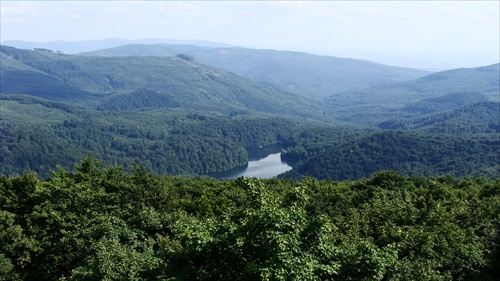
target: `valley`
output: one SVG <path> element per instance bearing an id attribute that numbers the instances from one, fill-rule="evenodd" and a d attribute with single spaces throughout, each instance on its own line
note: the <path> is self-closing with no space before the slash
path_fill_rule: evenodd
<path id="1" fill-rule="evenodd" d="M 129 170 L 133 162 L 143 163 L 147 169 L 160 174 L 189 176 L 226 171 L 249 163 L 248 150 L 280 141 L 285 145 L 281 158 L 293 160 L 293 170 L 279 176 L 295 178 L 310 176 L 343 180 L 367 177 L 380 170 L 395 170 L 406 175 L 439 176 L 449 174 L 460 177 L 475 176 L 498 177 L 499 123 L 499 64 L 469 69 L 457 69 L 435 73 L 376 64 L 371 62 L 282 51 L 245 49 L 236 47 L 155 44 L 151 45 L 127 45 L 80 54 L 68 55 L 47 49 L 25 50 L 1 45 L 2 105 L 2 174 L 11 174 L 29 170 L 47 177 L 57 164 L 67 168 L 90 152 L 106 164 L 119 165 Z"/>
<path id="2" fill-rule="evenodd" d="M 289 281 L 500 281 L 500 20 L 500 1 L 32 1 L 0 1 L 0 281 L 153 281 Z"/>

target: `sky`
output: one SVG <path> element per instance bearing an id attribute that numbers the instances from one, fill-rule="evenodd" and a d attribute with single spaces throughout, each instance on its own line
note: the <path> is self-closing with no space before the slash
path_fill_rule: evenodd
<path id="1" fill-rule="evenodd" d="M 58 40 L 73 41 L 119 38 L 128 39 L 161 38 L 184 40 L 205 40 L 252 48 L 300 51 L 316 54 L 365 59 L 387 64 L 437 70 L 459 67 L 476 67 L 500 62 L 500 1 L 302 1 L 17 1 L 1 0 L 0 41 L 16 40 L 45 42 Z"/>

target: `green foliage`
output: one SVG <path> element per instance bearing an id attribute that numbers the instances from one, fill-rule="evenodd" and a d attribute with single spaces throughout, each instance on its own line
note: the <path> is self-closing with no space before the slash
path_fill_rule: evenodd
<path id="1" fill-rule="evenodd" d="M 0 178 L 0 279 L 5 280 L 493 280 L 498 280 L 500 217 L 500 181 L 484 178 L 455 178 L 451 176 L 435 178 L 409 177 L 390 171 L 382 171 L 367 179 L 349 182 L 320 181 L 307 177 L 298 182 L 284 179 L 259 180 L 247 178 L 221 181 L 198 177 L 190 179 L 153 175 L 141 165 L 134 165 L 132 173 L 125 173 L 121 167 L 104 167 L 90 154 L 71 173 L 59 167 L 51 176 L 42 182 L 33 174 Z"/>
<path id="2" fill-rule="evenodd" d="M 48 176 L 50 168 L 59 165 L 69 170 L 75 162 L 91 151 L 106 164 L 122 165 L 127 171 L 131 170 L 130 159 L 143 163 L 148 170 L 174 175 L 204 174 L 227 170 L 245 164 L 248 160 L 247 148 L 257 147 L 281 141 L 285 150 L 282 155 L 283 159 L 291 161 L 296 168 L 284 175 L 296 179 L 308 175 L 323 179 L 357 179 L 370 176 L 380 169 L 395 170 L 407 175 L 439 176 L 449 174 L 457 176 L 479 176 L 498 177 L 498 103 L 486 103 L 465 107 L 454 112 L 430 118 L 421 117 L 412 124 L 413 131 L 377 131 L 347 126 L 319 126 L 316 122 L 297 123 L 288 119 L 245 116 L 224 117 L 197 112 L 167 111 L 95 111 L 67 104 L 18 95 L 5 96 L 2 102 L 2 117 L 4 122 L 0 129 L 2 136 L 0 140 L 0 172 L 7 174 L 20 173 L 24 170 L 37 172 L 42 178 Z"/>
<path id="3" fill-rule="evenodd" d="M 457 135 L 487 133 L 500 133 L 500 103 L 496 102 L 483 102 L 457 108 L 459 109 L 437 114 L 428 114 L 417 117 L 404 119 L 393 119 L 380 123 L 379 127 L 383 129 L 396 129 L 400 130 L 417 129 L 421 129 L 428 132 L 452 134 Z"/>
<path id="4" fill-rule="evenodd" d="M 376 131 L 349 127 L 319 127 L 313 122 L 301 124 L 276 115 L 322 118 L 330 113 L 317 104 L 282 92 L 270 85 L 265 86 L 200 64 L 189 58 L 90 58 L 63 55 L 41 50 L 30 52 L 2 46 L 2 91 L 36 95 L 53 100 L 82 104 L 88 108 L 21 95 L 2 95 L 0 156 L 0 224 L 0 280 L 373 280 L 498 280 L 500 276 L 500 183 L 498 179 L 498 102 L 490 99 L 498 88 L 498 65 L 475 69 L 444 72 L 410 82 L 375 88 L 359 94 L 358 99 L 341 94 L 327 100 L 341 101 L 333 114 L 343 120 L 364 124 L 375 124 L 387 129 L 405 129 L 418 131 Z M 165 175 L 192 175 L 224 170 L 246 163 L 248 159 L 246 148 L 270 144 L 281 140 L 286 151 L 283 158 L 297 161 L 288 178 L 311 175 L 317 178 L 260 180 L 244 178 L 222 181 L 199 177 L 179 178 Z M 272 82 L 283 83 L 282 75 L 295 79 L 289 61 L 266 65 L 263 73 L 280 73 Z M 331 91 L 331 85 L 322 83 L 307 80 L 284 84 L 292 90 L 302 87 Z M 104 165 L 90 155 L 72 170 L 72 165 L 90 150 L 103 161 Z M 354 109 L 366 109 L 360 119 Z M 317 180 L 328 178 L 353 181 Z M 430 115 L 415 117 L 424 112 Z M 383 104 L 396 97 L 391 104 Z"/>
<path id="5" fill-rule="evenodd" d="M 313 137 L 303 138 L 297 135 L 284 142 L 289 146 L 284 154 L 285 160 L 289 155 L 292 159 L 301 161 L 294 165 L 294 169 L 279 176 L 285 177 L 298 178 L 305 176 L 310 176 L 322 179 L 330 178 L 335 180 L 356 179 L 367 177 L 380 170 L 394 170 L 407 175 L 440 176 L 451 174 L 458 177 L 476 176 L 499 177 L 498 169 L 500 144 L 496 133 L 471 135 L 462 133 L 455 135 L 434 134 L 418 131 L 385 131 L 362 135 L 356 138 L 352 138 L 336 143 L 330 140 L 331 146 L 320 145 L 325 137 L 315 133 L 316 141 Z"/>
<path id="6" fill-rule="evenodd" d="M 424 99 L 417 102 L 409 105 L 404 108 L 403 107 L 403 111 L 414 113 L 423 114 L 439 111 L 454 110 L 461 107 L 474 104 L 487 102 L 490 100 L 487 95 L 475 92 L 461 92 L 459 93 L 454 93 L 448 94 L 441 96 Z"/>
<path id="7" fill-rule="evenodd" d="M 142 163 L 151 171 L 176 175 L 203 174 L 227 170 L 247 163 L 248 159 L 246 148 L 257 147 L 271 144 L 285 137 L 295 128 L 302 126 L 286 119 L 245 116 L 225 117 L 197 113 L 153 111 L 144 112 L 126 111 L 99 112 L 65 104 L 20 95 L 18 96 L 6 96 L 2 101 L 2 117 L 4 121 L 1 127 L 0 149 L 1 173 L 8 174 L 20 173 L 24 170 L 37 172 L 41 176 L 49 176 L 49 168 L 60 165 L 68 170 L 80 158 L 84 157 L 90 150 L 106 164 L 122 165 L 127 170 L 131 170 L 130 163 L 132 159 Z"/>
<path id="8" fill-rule="evenodd" d="M 98 110 L 129 110 L 140 109 L 145 110 L 145 109 L 168 108 L 176 108 L 180 107 L 180 103 L 172 95 L 151 90 L 145 89 L 140 89 L 128 94 L 124 94 L 118 95 L 108 98 L 97 107 Z"/>
<path id="9" fill-rule="evenodd" d="M 175 55 L 183 54 L 203 60 L 202 52 L 242 71 L 254 69 L 246 63 L 255 59 L 255 54 L 262 54 L 256 65 L 267 65 L 261 69 L 264 76 L 276 73 L 278 77 L 271 82 L 288 85 L 295 81 L 307 89 L 324 86 L 320 80 L 329 79 L 315 75 L 293 75 L 300 66 L 290 62 L 295 57 L 322 65 L 331 59 L 343 65 L 353 61 L 314 57 L 302 54 L 235 49 L 205 49 L 190 53 L 174 48 L 168 57 L 102 57 L 72 56 L 40 50 L 32 52 L 1 45 L 2 73 L 2 121 L 0 145 L 0 172 L 6 174 L 20 173 L 24 170 L 37 172 L 41 177 L 49 176 L 49 168 L 59 165 L 67 169 L 90 150 L 106 164 L 122 165 L 126 171 L 131 171 L 130 160 L 141 162 L 148 169 L 157 173 L 188 176 L 228 170 L 244 164 L 249 160 L 246 149 L 283 141 L 286 151 L 282 158 L 295 162 L 295 168 L 284 176 L 297 179 L 308 174 L 319 178 L 354 179 L 366 177 L 381 169 L 392 169 L 408 175 L 498 176 L 497 158 L 499 124 L 498 83 L 498 64 L 472 69 L 457 69 L 434 74 L 415 80 L 375 87 L 355 93 L 336 93 L 325 101 L 331 108 L 284 92 L 269 84 L 265 85 L 201 64 L 197 60 Z M 332 122 L 333 118 L 356 124 L 372 125 L 382 129 L 419 130 L 419 133 L 378 133 L 349 126 L 319 127 L 320 121 L 312 121 L 303 117 Z M 378 73 L 380 65 L 368 64 L 366 68 Z M 14 93 L 30 94 L 61 102 L 20 95 Z M 246 62 L 235 64 L 232 60 L 238 56 Z M 167 46 L 156 46 L 157 50 L 167 50 Z M 283 75 L 293 80 L 283 82 Z M 86 107 L 71 106 L 67 103 L 79 104 Z"/>

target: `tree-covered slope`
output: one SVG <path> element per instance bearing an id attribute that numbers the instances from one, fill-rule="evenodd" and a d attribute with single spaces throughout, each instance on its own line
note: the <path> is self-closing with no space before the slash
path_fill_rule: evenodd
<path id="1" fill-rule="evenodd" d="M 381 123 L 379 127 L 383 129 L 402 129 L 406 130 L 421 129 L 429 132 L 453 134 L 466 134 L 489 133 L 500 133 L 500 102 L 480 102 L 460 107 L 454 110 L 450 110 L 442 113 L 425 114 L 417 117 L 410 118 L 392 119 Z"/>
<path id="2" fill-rule="evenodd" d="M 242 77 L 181 57 L 91 57 L 59 54 L 44 50 L 34 51 L 21 50 L 2 45 L 2 93 L 28 94 L 51 99 L 70 101 L 74 99 L 81 100 L 81 103 L 98 107 L 101 102 L 110 102 L 106 98 L 127 94 L 117 99 L 126 100 L 129 93 L 142 89 L 147 89 L 166 94 L 168 99 L 173 99 L 183 108 L 219 112 L 225 114 L 231 114 L 235 112 L 256 112 L 308 117 L 319 117 L 323 115 L 321 104 Z"/>
<path id="3" fill-rule="evenodd" d="M 66 168 L 90 150 L 107 164 L 117 164 L 129 169 L 132 160 L 137 160 L 156 173 L 177 175 L 198 174 L 227 170 L 246 163 L 248 159 L 245 148 L 269 144 L 279 140 L 285 145 L 284 157 L 295 161 L 294 170 L 284 175 L 291 178 L 309 175 L 321 178 L 356 179 L 369 176 L 380 169 L 394 169 L 406 175 L 441 175 L 498 177 L 498 152 L 499 114 L 498 107 L 499 65 L 470 69 L 459 69 L 435 74 L 408 82 L 370 88 L 357 96 L 344 95 L 344 104 L 331 105 L 328 111 L 324 105 L 281 90 L 270 84 L 264 84 L 203 64 L 187 54 L 165 57 L 93 57 L 61 54 L 45 50 L 28 51 L 1 46 L 2 94 L 2 136 L 0 140 L 1 173 L 13 174 L 28 170 L 47 176 L 49 167 L 59 164 Z M 369 129 L 352 127 L 348 122 L 377 127 Z M 335 119 L 346 121 L 342 127 L 336 125 Z M 326 120 L 329 126 L 316 127 Z M 400 130 L 393 132 L 384 132 L 379 129 Z"/>
<path id="4" fill-rule="evenodd" d="M 460 107 L 494 100 L 494 98 L 491 94 L 490 96 L 484 93 L 474 92 L 455 92 L 453 93 L 447 94 L 440 96 L 428 98 L 423 99 L 413 103 L 408 104 L 401 109 L 402 112 L 407 112 L 411 114 L 424 114 L 437 112 L 442 111 L 450 111 L 458 109 Z"/>
<path id="5" fill-rule="evenodd" d="M 454 110 L 462 106 L 469 105 L 480 102 L 491 101 L 498 102 L 500 98 L 500 64 L 493 65 L 476 68 L 468 68 L 455 69 L 432 74 L 415 80 L 391 84 L 371 87 L 361 91 L 352 91 L 335 94 L 325 99 L 325 104 L 329 106 L 337 119 L 360 124 L 374 125 L 392 119 L 412 118 L 424 114 Z"/>
<path id="6" fill-rule="evenodd" d="M 486 176 L 496 178 L 500 177 L 499 166 L 500 160 L 498 152 L 500 148 L 500 102 L 483 102 L 461 107 L 455 110 L 424 115 L 418 117 L 385 121 L 379 126 L 384 130 L 376 129 L 371 130 L 361 129 L 355 130 L 351 127 L 337 127 L 310 128 L 300 132 L 296 132 L 284 141 L 285 151 L 282 157 L 294 164 L 294 169 L 281 176 L 285 177 L 299 178 L 303 176 L 338 179 L 357 179 L 370 176 L 375 172 L 381 170 L 396 170 L 406 175 L 442 176 L 448 174 L 461 177 L 472 176 Z"/>
<path id="7" fill-rule="evenodd" d="M 383 65 L 367 61 L 329 56 L 321 56 L 297 52 L 228 47 L 224 48 L 213 48 L 185 45 L 172 45 L 164 44 L 144 45 L 134 44 L 96 51 L 82 54 L 93 56 L 174 56 L 180 53 L 190 55 L 197 61 L 241 75 L 258 81 L 272 83 L 284 90 L 314 99 L 319 100 L 336 93 L 349 90 L 360 90 L 370 86 L 414 79 L 429 74 L 429 72 L 420 70 Z"/>
<path id="8" fill-rule="evenodd" d="M 500 177 L 499 169 L 500 157 L 498 153 L 500 149 L 500 141 L 497 133 L 472 135 L 465 133 L 458 135 L 449 135 L 435 132 L 431 133 L 423 131 L 386 131 L 366 135 L 347 143 L 346 142 L 324 148 L 321 152 L 309 156 L 304 145 L 300 148 L 292 145 L 290 152 L 302 161 L 295 165 L 294 169 L 281 175 L 282 177 L 299 178 L 306 176 L 310 176 L 320 179 L 332 179 L 336 180 L 357 179 L 369 177 L 374 173 L 381 170 L 394 170 L 406 175 L 431 176 L 441 176 L 449 174 L 459 177 L 475 176 Z M 305 151 L 305 154 L 297 154 L 301 149 Z"/>
<path id="9" fill-rule="evenodd" d="M 73 162 L 83 158 L 90 150 L 107 164 L 117 164 L 129 169 L 132 161 L 139 161 L 149 169 L 157 173 L 174 175 L 203 174 L 228 170 L 247 163 L 248 159 L 246 148 L 271 144 L 284 137 L 300 125 L 287 119 L 277 118 L 247 116 L 225 117 L 192 112 L 177 108 L 143 111 L 128 110 L 110 111 L 99 111 L 23 95 L 3 95 L 1 102 L 0 173 L 9 175 L 33 170 L 43 176 L 48 176 L 50 168 L 59 165 L 70 169 Z"/>

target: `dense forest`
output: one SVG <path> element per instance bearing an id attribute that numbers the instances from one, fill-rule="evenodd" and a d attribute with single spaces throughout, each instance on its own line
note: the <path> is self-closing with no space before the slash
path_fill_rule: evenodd
<path id="1" fill-rule="evenodd" d="M 320 103 L 280 90 L 274 85 L 260 83 L 223 70 L 214 68 L 192 60 L 186 60 L 181 57 L 116 57 L 106 58 L 59 54 L 50 52 L 21 50 L 6 46 L 0 46 L 2 79 L 2 94 L 26 94 L 56 101 L 77 104 L 88 108 L 117 109 L 123 107 L 109 108 L 109 102 L 127 103 L 131 99 L 137 102 L 139 94 L 149 94 L 150 98 L 157 99 L 162 96 L 163 108 L 180 107 L 186 110 L 194 110 L 220 113 L 226 115 L 242 113 L 264 114 L 269 113 L 284 116 L 294 116 L 319 118 L 324 110 Z M 151 103 L 139 104 L 132 108 L 139 110 L 151 107 Z M 157 92 L 156 96 L 150 92 Z"/>
<path id="2" fill-rule="evenodd" d="M 423 115 L 439 114 L 450 111 L 457 110 L 462 107 L 484 102 L 500 102 L 500 96 L 500 64 L 496 64 L 475 68 L 465 68 L 455 69 L 434 73 L 417 79 L 390 84 L 373 86 L 360 91 L 350 91 L 335 93 L 324 99 L 324 103 L 335 109 L 332 113 L 335 119 L 351 123 L 373 126 L 377 126 L 387 121 L 417 118 Z"/>
<path id="3" fill-rule="evenodd" d="M 21 174 L 24 170 L 37 172 L 40 177 L 50 176 L 50 169 L 58 165 L 68 169 L 90 151 L 107 165 L 120 165 L 130 172 L 132 160 L 141 163 L 153 173 L 191 176 L 223 171 L 246 164 L 248 160 L 247 149 L 271 144 L 279 141 L 283 147 L 282 158 L 289 161 L 295 169 L 281 176 L 297 179 L 308 175 L 319 179 L 352 180 L 370 176 L 379 170 L 395 170 L 405 175 L 438 176 L 451 174 L 458 177 L 483 176 L 499 178 L 498 170 L 500 143 L 499 138 L 498 103 L 484 103 L 464 107 L 454 112 L 392 123 L 397 130 L 387 130 L 295 120 L 287 118 L 245 115 L 226 116 L 198 113 L 188 113 L 176 108 L 143 111 L 129 110 L 93 110 L 58 102 L 20 95 L 9 95 L 2 98 L 2 120 L 0 144 L 1 173 L 7 175 Z M 140 92 L 157 98 L 157 92 L 143 90 L 130 94 L 138 98 Z M 108 106 L 119 106 L 127 104 L 116 102 Z M 161 100 L 154 99 L 153 105 L 161 104 Z M 141 104 L 149 102 L 145 98 Z"/>
<path id="4" fill-rule="evenodd" d="M 58 167 L 46 180 L 40 180 L 32 173 L 0 178 L 0 280 L 307 280 L 498 280 L 500 276 L 500 181 L 481 177 L 457 179 L 451 176 L 432 178 L 403 176 L 396 172 L 380 170 L 373 177 L 352 181 L 336 181 L 305 178 L 299 181 L 276 179 L 261 180 L 246 178 L 220 181 L 198 177 L 187 179 L 150 173 L 142 165 L 135 165 L 129 174 L 117 165 L 104 167 L 89 155 L 72 172 Z"/>
<path id="5" fill-rule="evenodd" d="M 40 176 L 50 176 L 50 169 L 58 165 L 69 169 L 90 150 L 106 164 L 124 165 L 129 171 L 131 160 L 138 161 L 154 172 L 175 175 L 190 175 L 224 171 L 247 163 L 248 159 L 246 148 L 272 144 L 303 125 L 281 118 L 247 117 L 217 117 L 191 113 L 154 111 L 150 112 L 110 111 L 98 112 L 71 105 L 23 96 L 8 95 L 3 100 L 3 118 L 10 118 L 0 126 L 1 133 L 0 144 L 2 151 L 0 155 L 0 174 L 20 174 L 24 170 L 38 172 Z M 35 118 L 25 119 L 24 112 L 29 112 Z"/>
<path id="6" fill-rule="evenodd" d="M 280 176 L 297 179 L 307 175 L 320 179 L 346 180 L 367 177 L 380 170 L 395 170 L 405 175 L 431 176 L 452 175 L 457 177 L 484 176 L 495 178 L 500 178 L 500 137 L 500 102 L 485 102 L 461 107 L 455 110 L 437 114 L 423 115 L 419 117 L 388 121 L 383 123 L 384 130 L 348 127 L 320 128 L 310 128 L 294 133 L 283 141 L 285 150 L 282 154 L 282 158 L 293 161 L 294 169 Z"/>
<path id="7" fill-rule="evenodd" d="M 289 139 L 284 143 L 292 145 L 283 153 L 283 158 L 298 161 L 294 169 L 280 176 L 298 179 L 304 176 L 310 176 L 320 179 L 333 179 L 337 180 L 356 179 L 367 177 L 380 170 L 395 170 L 406 175 L 414 175 L 433 176 L 450 174 L 458 177 L 477 176 L 499 177 L 500 149 L 500 141 L 496 134 L 475 135 L 469 136 L 439 135 L 422 132 L 404 131 L 385 131 L 367 135 L 350 142 L 344 141 L 338 144 L 329 144 L 299 137 Z"/>

